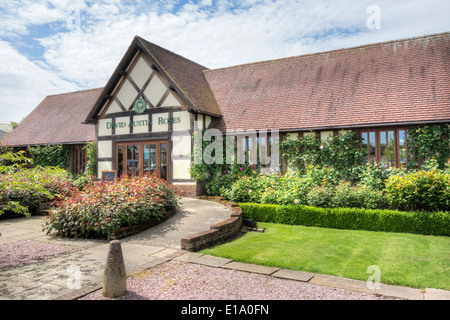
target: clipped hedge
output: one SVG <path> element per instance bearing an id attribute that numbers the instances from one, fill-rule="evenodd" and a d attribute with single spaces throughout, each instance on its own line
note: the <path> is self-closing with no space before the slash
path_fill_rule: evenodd
<path id="1" fill-rule="evenodd" d="M 294 225 L 300 225 L 330 228 L 360 230 L 421 234 L 425 235 L 446 236 L 450 235 L 450 212 L 425 212 L 421 211 L 409 212 L 393 210 L 366 209 L 358 208 L 324 208 L 299 205 L 273 205 L 249 203 L 242 203 L 238 205 L 243 209 L 244 218 L 262 222 L 267 222 Z"/>

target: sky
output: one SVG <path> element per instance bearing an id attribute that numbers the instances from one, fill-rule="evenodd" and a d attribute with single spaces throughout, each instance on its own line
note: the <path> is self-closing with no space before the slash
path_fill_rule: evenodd
<path id="1" fill-rule="evenodd" d="M 83 0 L 0 0 L 0 123 L 20 122 L 48 95 L 102 87 L 105 85 L 136 35 L 194 61 L 211 69 L 241 64 L 357 46 L 367 44 L 450 31 L 450 0 L 349 0 L 345 1 L 329 0 L 200 0 L 179 1 L 175 0 L 140 0 L 136 1 L 104 0 L 97 1 Z"/>

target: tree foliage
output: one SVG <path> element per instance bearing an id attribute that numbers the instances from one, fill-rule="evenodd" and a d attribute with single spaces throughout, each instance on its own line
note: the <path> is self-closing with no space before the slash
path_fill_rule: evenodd
<path id="1" fill-rule="evenodd" d="M 450 149 L 449 138 L 450 130 L 448 124 L 437 124 L 433 125 L 428 125 L 416 126 L 408 130 L 408 140 L 407 144 L 408 150 L 408 168 L 418 168 L 426 164 L 426 162 L 434 158 L 436 161 L 439 168 L 443 170 L 450 157 Z"/>
<path id="2" fill-rule="evenodd" d="M 339 134 L 338 136 L 329 137 L 325 141 L 321 141 L 316 135 L 307 135 L 304 137 L 296 140 L 286 139 L 281 143 L 282 155 L 293 169 L 302 173 L 306 173 L 307 169 L 312 166 L 327 167 L 333 168 L 342 174 L 346 178 L 351 180 L 354 168 L 363 164 L 363 157 L 366 150 L 361 150 L 360 145 L 361 141 L 359 135 L 352 131 L 347 131 Z"/>

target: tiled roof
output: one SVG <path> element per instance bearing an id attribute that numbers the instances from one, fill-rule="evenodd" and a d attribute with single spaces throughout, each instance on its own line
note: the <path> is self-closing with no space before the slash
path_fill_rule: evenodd
<path id="1" fill-rule="evenodd" d="M 368 45 L 332 51 L 205 71 L 206 78 L 214 94 L 223 116 L 220 129 L 278 129 L 282 130 L 295 129 L 312 129 L 332 127 L 346 127 L 370 125 L 416 123 L 430 121 L 450 121 L 450 33 L 445 33 Z"/>
<path id="2" fill-rule="evenodd" d="M 145 39 L 138 37 L 136 38 L 142 43 L 149 53 L 157 63 L 165 72 L 177 86 L 188 100 L 191 101 L 196 110 L 203 113 L 220 116 L 221 112 L 205 78 L 203 71 L 205 71 L 209 69 L 181 56 L 154 44 L 145 40 Z"/>
<path id="3" fill-rule="evenodd" d="M 102 91 L 102 88 L 94 89 L 69 93 L 47 96 L 1 143 L 2 145 L 21 146 L 48 144 L 64 144 L 83 143 L 87 141 L 95 139 L 95 125 L 82 124 L 86 116 Z"/>
<path id="4" fill-rule="evenodd" d="M 214 116 L 221 117 L 221 113 L 213 94 L 205 78 L 204 71 L 209 69 L 170 51 L 145 40 L 136 35 L 133 41 L 105 87 L 104 90 L 85 119 L 85 123 L 95 123 L 96 119 L 104 104 L 106 102 L 122 76 L 122 72 L 128 67 L 136 53 L 139 50 L 146 54 L 158 70 L 161 71 L 170 83 L 173 89 L 185 99 L 190 109 L 196 112 L 207 114 Z"/>

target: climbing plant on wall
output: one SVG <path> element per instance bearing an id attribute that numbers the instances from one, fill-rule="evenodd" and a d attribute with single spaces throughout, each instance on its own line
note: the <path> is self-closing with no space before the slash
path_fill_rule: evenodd
<path id="1" fill-rule="evenodd" d="M 363 164 L 363 157 L 366 150 L 361 150 L 360 145 L 361 141 L 359 135 L 352 131 L 348 131 L 339 134 L 338 136 L 329 137 L 325 141 L 321 141 L 316 135 L 308 135 L 299 139 L 286 139 L 281 143 L 282 155 L 293 169 L 302 173 L 306 173 L 308 166 L 332 167 L 342 174 L 344 177 L 351 178 L 353 168 Z"/>
<path id="2" fill-rule="evenodd" d="M 408 168 L 418 168 L 422 166 L 432 159 L 436 161 L 439 168 L 443 169 L 450 157 L 450 149 L 449 138 L 450 130 L 448 124 L 437 124 L 433 125 L 424 125 L 412 127 L 408 132 L 408 140 L 407 144 L 408 150 Z"/>
<path id="3" fill-rule="evenodd" d="M 59 167 L 66 170 L 69 168 L 69 147 L 64 145 L 47 145 L 43 146 L 39 146 L 29 147 L 29 152 L 33 159 L 36 166 L 40 166 L 47 167 L 45 166 Z"/>
<path id="4" fill-rule="evenodd" d="M 95 176 L 96 174 L 96 167 L 97 163 L 96 162 L 96 146 L 95 141 L 89 141 L 85 144 L 86 156 L 87 157 L 86 174 L 89 176 Z"/>

